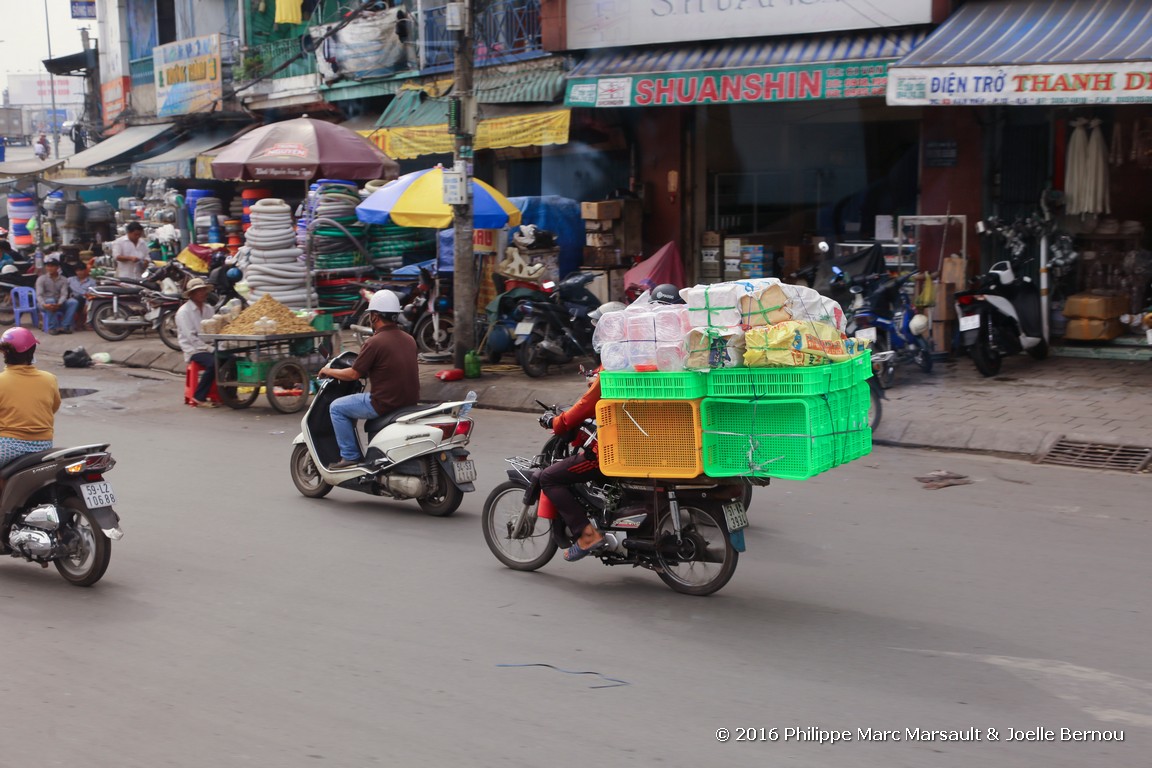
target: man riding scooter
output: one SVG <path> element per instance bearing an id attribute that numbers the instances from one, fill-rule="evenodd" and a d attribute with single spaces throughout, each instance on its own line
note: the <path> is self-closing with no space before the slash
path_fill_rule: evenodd
<path id="1" fill-rule="evenodd" d="M 352 367 L 346 368 L 323 367 L 318 374 L 344 381 L 352 381 L 365 378 L 369 380 L 368 391 L 339 398 L 332 403 L 330 415 L 340 452 L 340 460 L 329 465 L 328 469 L 334 471 L 357 467 L 363 462 L 356 433 L 356 420 L 372 419 L 402 408 L 416 405 L 419 400 L 419 375 L 416 341 L 396 324 L 401 308 L 397 296 L 389 290 L 380 290 L 374 294 L 367 309 L 366 318 L 374 333 L 365 341 Z"/>

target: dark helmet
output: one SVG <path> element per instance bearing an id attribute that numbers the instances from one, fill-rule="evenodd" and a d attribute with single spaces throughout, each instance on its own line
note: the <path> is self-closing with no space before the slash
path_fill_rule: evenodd
<path id="1" fill-rule="evenodd" d="M 681 304 L 685 303 L 679 294 L 679 290 L 675 285 L 669 284 L 661 284 L 652 289 L 651 298 L 653 302 L 665 304 Z"/>
<path id="2" fill-rule="evenodd" d="M 225 273 L 228 280 L 234 283 L 239 281 L 243 278 L 242 271 L 237 267 L 231 267 Z"/>

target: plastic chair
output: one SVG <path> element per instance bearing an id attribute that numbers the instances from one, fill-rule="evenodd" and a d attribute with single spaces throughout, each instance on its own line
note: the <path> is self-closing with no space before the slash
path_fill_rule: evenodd
<path id="1" fill-rule="evenodd" d="M 186 405 L 194 405 L 195 401 L 193 397 L 204 368 L 195 362 L 188 362 L 186 372 L 186 380 L 184 396 L 184 401 Z M 208 396 L 207 401 L 217 403 L 221 401 L 218 391 L 217 384 L 213 380 Z"/>
<path id="2" fill-rule="evenodd" d="M 34 326 L 39 325 L 42 314 L 39 310 L 34 287 L 16 286 L 11 289 L 11 297 L 15 326 L 21 325 L 23 314 L 28 314 L 32 316 Z"/>

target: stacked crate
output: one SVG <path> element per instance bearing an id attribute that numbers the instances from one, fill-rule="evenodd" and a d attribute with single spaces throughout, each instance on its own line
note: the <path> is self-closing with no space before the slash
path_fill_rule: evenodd
<path id="1" fill-rule="evenodd" d="M 597 267 L 617 266 L 621 263 L 622 247 L 622 234 L 618 225 L 623 213 L 623 200 L 609 200 L 608 201 L 586 202 L 581 203 L 581 215 L 585 225 L 584 266 Z"/>
<path id="2" fill-rule="evenodd" d="M 743 368 L 663 373 L 603 372 L 600 377 L 603 398 L 597 407 L 601 469 L 608 476 L 690 479 L 702 475 L 716 478 L 749 476 L 804 480 L 870 453 L 872 441 L 868 418 L 871 396 L 867 379 L 872 375 L 869 352 L 846 361 L 822 366 L 783 368 Z"/>

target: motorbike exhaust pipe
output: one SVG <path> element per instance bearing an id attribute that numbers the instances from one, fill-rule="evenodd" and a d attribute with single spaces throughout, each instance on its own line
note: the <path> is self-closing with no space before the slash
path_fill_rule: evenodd
<path id="1" fill-rule="evenodd" d="M 125 319 L 110 319 L 102 321 L 102 324 L 113 329 L 128 329 L 147 328 L 151 327 L 151 322 L 143 318 L 129 318 Z"/>

